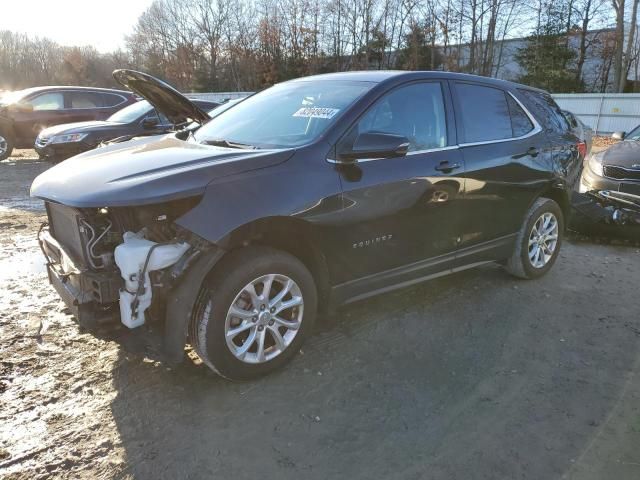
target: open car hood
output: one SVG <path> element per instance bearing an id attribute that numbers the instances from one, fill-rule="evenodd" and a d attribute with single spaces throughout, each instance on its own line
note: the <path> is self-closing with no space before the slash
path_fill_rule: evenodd
<path id="1" fill-rule="evenodd" d="M 142 97 L 155 107 L 157 111 L 163 114 L 174 124 L 180 124 L 190 120 L 203 124 L 210 119 L 208 113 L 201 109 L 175 89 L 166 83 L 154 77 L 144 73 L 132 70 L 124 69 L 120 69 L 113 72 L 113 76 L 116 81 L 136 94 Z"/>

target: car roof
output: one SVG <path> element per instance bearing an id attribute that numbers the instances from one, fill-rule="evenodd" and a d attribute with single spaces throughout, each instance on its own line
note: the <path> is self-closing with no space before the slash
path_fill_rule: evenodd
<path id="1" fill-rule="evenodd" d="M 37 87 L 33 87 L 13 92 L 12 93 L 22 92 L 20 96 L 22 98 L 31 94 L 52 91 L 82 91 L 104 93 L 112 93 L 130 96 L 133 96 L 133 93 L 125 90 L 112 89 L 106 88 L 94 87 L 72 86 L 41 86 Z"/>
<path id="2" fill-rule="evenodd" d="M 189 98 L 190 101 L 202 108 L 210 108 L 212 109 L 221 105 L 219 102 L 209 100 L 195 99 Z"/>
<path id="3" fill-rule="evenodd" d="M 532 87 L 505 80 L 475 75 L 462 73 L 439 71 L 412 71 L 390 70 L 375 70 L 373 71 L 358 71 L 330 73 L 310 76 L 292 80 L 292 82 L 303 81 L 318 81 L 331 80 L 338 81 L 342 80 L 359 81 L 375 83 L 381 83 L 391 81 L 413 80 L 426 79 L 442 79 L 464 81 L 469 81 L 491 85 L 502 88 L 513 88 L 525 89 L 542 92 L 545 91 Z"/>

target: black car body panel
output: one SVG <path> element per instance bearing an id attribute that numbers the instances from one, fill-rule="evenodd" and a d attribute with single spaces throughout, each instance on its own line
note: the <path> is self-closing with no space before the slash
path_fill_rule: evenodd
<path id="1" fill-rule="evenodd" d="M 323 75 L 291 81 L 294 87 L 304 82 L 351 81 L 367 88 L 350 106 L 338 114 L 328 128 L 310 143 L 288 148 L 255 149 L 214 147 L 170 136 L 125 142 L 82 155 L 49 170 L 35 180 L 31 195 L 76 208 L 129 207 L 143 213 L 145 206 L 198 195 L 198 201 L 172 219 L 180 232 L 194 235 L 218 253 L 206 258 L 223 258 L 221 253 L 253 243 L 273 245 L 304 255 L 327 305 L 339 304 L 487 262 L 506 259 L 510 255 L 525 214 L 539 196 L 551 197 L 569 214 L 569 193 L 579 177 L 582 164 L 576 146 L 579 139 L 555 117 L 560 110 L 543 92 L 507 82 L 467 75 L 438 72 L 361 72 Z M 402 96 L 413 88 L 433 92 L 439 103 L 428 123 L 431 145 L 381 158 L 362 158 L 356 162 L 343 162 L 340 156 L 344 143 L 372 118 L 371 125 L 384 124 L 392 111 L 411 112 L 413 122 L 422 121 L 425 106 L 416 95 L 414 105 Z M 489 88 L 504 102 L 509 136 L 482 141 L 470 141 L 472 124 L 464 128 L 462 120 L 475 105 L 458 102 L 457 91 L 463 83 Z M 184 311 L 166 322 L 179 338 L 169 341 L 178 357 L 190 311 Z M 252 101 L 246 100 L 198 131 L 209 127 Z M 517 135 L 511 109 L 528 125 Z M 540 98 L 540 105 L 532 104 L 531 96 Z"/>

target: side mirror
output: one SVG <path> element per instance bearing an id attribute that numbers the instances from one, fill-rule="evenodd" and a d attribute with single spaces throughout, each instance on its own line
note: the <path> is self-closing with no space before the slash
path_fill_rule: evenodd
<path id="1" fill-rule="evenodd" d="M 618 132 L 614 132 L 611 136 L 612 139 L 617 140 L 623 140 L 625 137 L 626 132 L 622 131 L 616 131 Z"/>
<path id="2" fill-rule="evenodd" d="M 351 149 L 339 152 L 339 161 L 342 163 L 355 163 L 361 159 L 369 159 L 402 157 L 407 154 L 410 144 L 408 138 L 398 135 L 382 133 L 363 133 L 358 135 Z"/>
<path id="3" fill-rule="evenodd" d="M 145 129 L 150 129 L 154 128 L 158 126 L 158 120 L 155 118 L 144 118 L 142 122 L 142 127 Z"/>

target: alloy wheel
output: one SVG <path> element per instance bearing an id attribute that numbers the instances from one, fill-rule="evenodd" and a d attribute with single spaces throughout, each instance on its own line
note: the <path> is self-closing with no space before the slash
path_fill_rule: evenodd
<path id="1" fill-rule="evenodd" d="M 7 139 L 0 135 L 0 156 L 4 155 L 6 153 L 8 146 L 8 144 Z"/>
<path id="2" fill-rule="evenodd" d="M 270 274 L 259 277 L 247 284 L 236 296 L 228 311 L 225 322 L 225 334 L 227 347 L 236 358 L 246 363 L 264 363 L 276 357 L 288 348 L 298 333 L 302 323 L 304 302 L 300 288 L 290 277 L 278 274 Z"/>
<path id="3" fill-rule="evenodd" d="M 550 212 L 545 212 L 535 222 L 530 233 L 528 245 L 528 255 L 531 265 L 536 268 L 544 268 L 553 256 L 558 242 L 559 226 L 556 216 Z"/>

